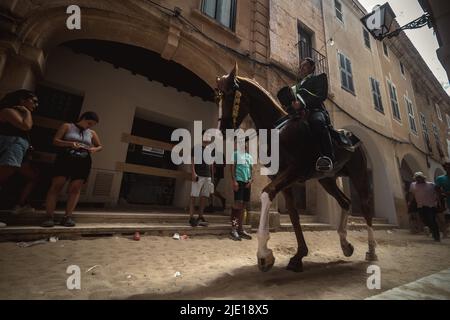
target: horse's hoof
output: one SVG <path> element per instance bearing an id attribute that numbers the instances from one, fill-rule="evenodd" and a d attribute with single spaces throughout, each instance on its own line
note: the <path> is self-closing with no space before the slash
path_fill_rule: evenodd
<path id="1" fill-rule="evenodd" d="M 354 252 L 354 248 L 352 244 L 348 243 L 348 245 L 346 246 L 342 246 L 342 250 L 345 257 L 350 257 L 352 256 Z"/>
<path id="2" fill-rule="evenodd" d="M 274 258 L 273 254 L 271 250 L 270 253 L 267 257 L 261 257 L 263 258 L 258 257 L 258 264 L 259 270 L 263 272 L 267 272 L 271 270 L 274 265 L 275 261 L 275 256 Z"/>
<path id="3" fill-rule="evenodd" d="M 287 270 L 295 272 L 303 272 L 303 265 L 302 260 L 296 257 L 292 257 L 294 258 L 291 258 L 289 263 L 286 268 Z"/>
<path id="4" fill-rule="evenodd" d="M 366 261 L 372 262 L 377 261 L 378 261 L 378 258 L 376 254 L 374 253 L 366 252 Z"/>
<path id="5" fill-rule="evenodd" d="M 303 264 L 301 263 L 299 264 L 288 264 L 288 266 L 286 267 L 286 271 L 287 270 L 298 273 L 303 272 Z"/>
<path id="6" fill-rule="evenodd" d="M 263 272 L 267 272 L 271 270 L 274 264 L 274 262 L 268 263 L 265 258 L 261 258 L 262 259 L 259 259 L 258 267 L 259 265 L 259 270 Z"/>

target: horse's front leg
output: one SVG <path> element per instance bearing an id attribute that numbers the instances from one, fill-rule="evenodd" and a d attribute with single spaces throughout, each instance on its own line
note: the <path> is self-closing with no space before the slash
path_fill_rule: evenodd
<path id="1" fill-rule="evenodd" d="M 268 248 L 267 244 L 270 238 L 269 225 L 269 209 L 274 199 L 279 192 L 290 185 L 298 179 L 296 170 L 292 169 L 288 169 L 280 174 L 267 186 L 263 190 L 261 197 L 261 213 L 258 231 L 258 245 L 257 258 L 259 269 L 264 272 L 268 271 L 273 267 L 275 260 L 272 250 Z"/>
<path id="2" fill-rule="evenodd" d="M 264 272 L 268 271 L 273 267 L 275 260 L 272 250 L 269 249 L 267 244 L 270 238 L 269 225 L 269 211 L 273 198 L 271 199 L 267 192 L 263 192 L 261 196 L 261 213 L 259 227 L 257 236 L 258 240 L 258 246 L 257 257 L 259 269 Z"/>

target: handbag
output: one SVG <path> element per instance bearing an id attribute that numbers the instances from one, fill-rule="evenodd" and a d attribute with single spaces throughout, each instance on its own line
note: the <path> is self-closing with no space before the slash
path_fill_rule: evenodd
<path id="1" fill-rule="evenodd" d="M 83 149 L 75 149 L 68 148 L 64 149 L 64 155 L 69 158 L 78 159 L 84 159 L 88 157 L 89 157 L 89 153 L 87 150 Z"/>

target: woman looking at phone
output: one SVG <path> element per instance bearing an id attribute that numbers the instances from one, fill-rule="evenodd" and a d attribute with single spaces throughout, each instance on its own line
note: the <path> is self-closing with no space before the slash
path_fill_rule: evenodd
<path id="1" fill-rule="evenodd" d="M 52 183 L 47 195 L 46 202 L 46 207 L 48 218 L 42 225 L 42 227 L 53 227 L 55 223 L 54 220 L 54 213 L 58 196 L 68 180 L 69 181 L 68 192 L 68 198 L 65 217 L 60 224 L 67 227 L 74 227 L 75 223 L 72 217 L 73 212 L 78 202 L 82 186 L 86 183 L 90 173 L 92 163 L 91 154 L 101 151 L 102 147 L 97 133 L 90 129 L 99 123 L 99 118 L 97 114 L 93 112 L 85 112 L 76 123 L 64 123 L 58 130 L 53 140 L 53 144 L 60 148 L 55 162 Z"/>

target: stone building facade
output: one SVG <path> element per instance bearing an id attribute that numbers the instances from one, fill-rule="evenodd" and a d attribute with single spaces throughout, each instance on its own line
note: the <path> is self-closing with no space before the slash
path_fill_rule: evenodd
<path id="1" fill-rule="evenodd" d="M 355 0 L 312 1 L 304 1 L 298 9 L 289 1 L 271 1 L 271 58 L 294 72 L 302 58 L 302 51 L 293 49 L 292 45 L 303 39 L 302 29 L 306 30 L 314 51 L 326 57 L 330 91 L 326 104 L 335 127 L 347 129 L 356 134 L 362 141 L 372 178 L 371 184 L 375 217 L 384 218 L 391 223 L 405 226 L 408 222 L 405 194 L 414 172 L 423 170 L 431 180 L 443 173 L 441 164 L 448 155 L 448 124 L 446 119 L 450 113 L 449 104 L 450 100 L 417 51 L 405 35 L 382 42 L 376 41 L 362 25 L 360 19 L 368 12 Z M 335 224 L 340 210 L 335 201 L 325 193 L 314 181 L 306 187 L 306 212 L 313 212 L 318 220 Z M 344 179 L 340 182 L 345 192 L 350 196 L 355 204 L 353 215 L 359 215 L 358 198 L 348 180 Z"/>
<path id="2" fill-rule="evenodd" d="M 72 121 L 83 111 L 91 110 L 99 113 L 101 120 L 97 130 L 106 149 L 95 157 L 91 176 L 80 201 L 115 206 L 123 200 L 128 202 L 185 207 L 189 196 L 189 183 L 186 179 L 187 168 L 171 166 L 166 157 L 171 147 L 169 132 L 174 128 L 193 129 L 193 122 L 200 119 L 207 127 L 214 127 L 219 113 L 213 99 L 216 76 L 228 73 L 238 61 L 241 75 L 253 78 L 275 95 L 281 87 L 295 83 L 298 64 L 304 58 L 310 56 L 316 60 L 318 71 L 328 73 L 330 92 L 326 104 L 335 127 L 351 130 L 362 140 L 372 178 L 373 208 L 376 217 L 385 218 L 391 223 L 403 225 L 407 223 L 405 188 L 414 171 L 422 170 L 432 177 L 442 173 L 441 162 L 448 155 L 449 99 L 405 35 L 382 43 L 374 40 L 363 28 L 360 19 L 366 12 L 356 0 L 306 0 L 301 2 L 285 0 L 218 1 L 200 0 L 176 0 L 76 1 L 81 9 L 81 30 L 69 30 L 66 25 L 70 1 L 5 0 L 0 3 L 0 95 L 18 88 L 32 88 L 42 94 L 43 109 L 36 114 L 35 135 L 49 139 L 61 122 Z M 302 213 L 314 215 L 317 221 L 337 224 L 340 209 L 315 181 L 295 186 L 298 207 Z M 54 154 L 47 141 L 38 141 L 42 166 L 50 167 Z M 258 208 L 260 191 L 267 182 L 267 178 L 257 176 L 251 206 Z M 358 198 L 349 182 L 344 179 L 339 184 L 355 202 L 354 214 L 359 215 Z M 220 189 L 232 203 L 229 175 L 227 171 Z M 274 209 L 285 211 L 281 197 L 274 205 Z M 248 119 L 243 125 L 252 126 Z"/>

